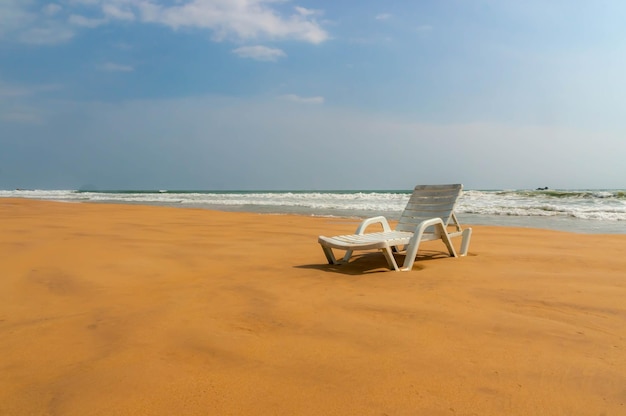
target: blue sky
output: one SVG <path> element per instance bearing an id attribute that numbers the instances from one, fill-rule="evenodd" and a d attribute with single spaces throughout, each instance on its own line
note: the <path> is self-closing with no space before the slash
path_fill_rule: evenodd
<path id="1" fill-rule="evenodd" d="M 0 0 L 0 188 L 78 189 L 82 187 L 120 189 L 408 189 L 418 183 L 460 182 L 473 189 L 554 187 L 559 188 L 625 188 L 626 173 L 626 24 L 626 3 L 619 1 L 529 1 L 461 0 L 421 1 L 145 0 Z"/>

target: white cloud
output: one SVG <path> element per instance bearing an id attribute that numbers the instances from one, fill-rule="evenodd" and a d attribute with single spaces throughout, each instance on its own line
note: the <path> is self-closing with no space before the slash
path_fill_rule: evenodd
<path id="1" fill-rule="evenodd" d="M 31 96 L 42 93 L 59 90 L 62 86 L 54 84 L 42 85 L 23 85 L 7 84 L 0 81 L 0 97 L 10 98 L 13 97 L 22 97 Z"/>
<path id="2" fill-rule="evenodd" d="M 18 38 L 21 42 L 36 45 L 52 45 L 66 42 L 74 37 L 74 32 L 70 29 L 62 25 L 54 23 L 50 23 L 39 27 L 34 27 L 20 33 Z"/>
<path id="3" fill-rule="evenodd" d="M 278 98 L 282 98 L 281 99 L 293 102 L 305 104 L 323 104 L 325 100 L 324 101 L 324 97 L 320 96 L 307 97 L 303 97 L 293 94 L 286 94 L 288 95 L 283 95 Z"/>
<path id="4" fill-rule="evenodd" d="M 112 3 L 106 3 L 102 5 L 102 10 L 105 15 L 106 16 L 113 19 L 132 21 L 135 20 L 135 15 L 128 7 L 124 8 L 119 5 Z"/>
<path id="5" fill-rule="evenodd" d="M 249 58 L 261 61 L 275 61 L 281 58 L 286 56 L 286 53 L 280 49 L 276 48 L 272 48 L 260 45 L 254 46 L 246 46 L 237 48 L 231 51 L 235 54 L 243 58 Z"/>
<path id="6" fill-rule="evenodd" d="M 1 39 L 8 34 L 18 29 L 31 23 L 35 19 L 35 15 L 26 9 L 26 3 L 18 0 L 2 0 L 0 3 L 0 39 Z"/>
<path id="7" fill-rule="evenodd" d="M 51 3 L 41 7 L 36 6 L 36 2 L 29 0 L 0 0 L 0 39 L 14 40 L 24 43 L 38 45 L 51 45 L 65 42 L 69 40 L 74 36 L 74 32 L 65 24 L 58 20 L 62 10 L 60 5 Z"/>
<path id="8" fill-rule="evenodd" d="M 295 40 L 318 44 L 329 39 L 329 35 L 314 18 L 321 15 L 321 11 L 296 6 L 291 13 L 282 11 L 276 6 L 284 0 L 175 0 L 167 1 L 145 0 L 63 0 L 34 8 L 35 2 L 31 0 L 0 0 L 0 39 L 9 37 L 22 42 L 36 44 L 54 44 L 66 41 L 72 38 L 74 34 L 73 27 L 94 28 L 117 21 L 151 23 L 160 24 L 173 29 L 190 28 L 204 29 L 212 32 L 214 41 L 232 40 L 238 42 L 247 40 L 266 39 Z"/>
<path id="9" fill-rule="evenodd" d="M 46 14 L 50 16 L 52 16 L 58 13 L 63 9 L 60 5 L 54 3 L 50 3 L 42 8 L 42 11 Z"/>
<path id="10" fill-rule="evenodd" d="M 108 62 L 103 64 L 98 68 L 101 70 L 111 72 L 130 72 L 134 71 L 134 67 L 129 65 L 118 64 L 116 63 Z"/>
<path id="11" fill-rule="evenodd" d="M 391 14 L 387 13 L 382 13 L 375 16 L 376 21 L 377 20 L 386 20 L 391 18 L 392 16 Z"/>
<path id="12" fill-rule="evenodd" d="M 74 25 L 83 27 L 94 28 L 102 25 L 108 22 L 106 19 L 88 18 L 84 16 L 72 14 L 68 17 L 68 22 Z"/>
<path id="13" fill-rule="evenodd" d="M 303 7 L 296 6 L 295 9 L 300 15 L 305 16 L 310 16 L 317 15 L 321 14 L 321 11 L 312 9 L 308 9 Z"/>
<path id="14" fill-rule="evenodd" d="M 192 0 L 181 5 L 171 6 L 161 6 L 145 0 L 138 4 L 143 21 L 163 24 L 174 29 L 188 27 L 205 28 L 214 31 L 214 39 L 221 40 L 232 38 L 240 40 L 263 38 L 280 39 L 295 39 L 317 44 L 328 39 L 328 34 L 311 16 L 317 12 L 302 8 L 297 8 L 296 13 L 290 16 L 282 16 L 271 6 L 276 0 Z"/>
<path id="15" fill-rule="evenodd" d="M 81 5 L 95 5 L 99 4 L 102 0 L 65 0 L 66 3 L 76 5 L 76 4 Z"/>
<path id="16" fill-rule="evenodd" d="M 26 96 L 32 93 L 26 89 L 22 87 L 16 86 L 4 85 L 0 84 L 0 98 L 6 98 Z"/>

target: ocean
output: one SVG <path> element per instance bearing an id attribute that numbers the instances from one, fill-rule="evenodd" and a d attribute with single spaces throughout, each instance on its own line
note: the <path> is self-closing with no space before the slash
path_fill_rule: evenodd
<path id="1" fill-rule="evenodd" d="M 14 197 L 73 202 L 90 202 L 157 205 L 200 208 L 225 211 L 237 211 L 273 214 L 297 214 L 301 215 L 355 218 L 383 215 L 397 220 L 409 197 L 412 190 L 381 191 L 377 190 L 345 191 L 191 191 L 169 190 L 103 191 L 65 190 L 0 190 L 0 197 Z M 456 211 L 460 221 L 468 224 L 525 227 L 550 229 L 584 233 L 626 234 L 626 190 L 605 189 L 601 190 L 470 190 L 464 191 L 458 203 Z"/>

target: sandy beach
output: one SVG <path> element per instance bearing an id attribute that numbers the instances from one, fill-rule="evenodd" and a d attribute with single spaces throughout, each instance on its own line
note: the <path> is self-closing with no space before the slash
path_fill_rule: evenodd
<path id="1" fill-rule="evenodd" d="M 218 212 L 206 210 L 130 205 L 64 203 L 0 198 L 0 415 L 535 415 L 626 415 L 626 235 L 587 235 L 535 229 L 475 226 L 468 257 L 448 258 L 442 242 L 425 243 L 411 273 L 387 272 L 385 258 L 377 253 L 359 256 L 349 265 L 329 266 L 317 242 L 317 236 L 354 232 L 358 221 L 348 219 Z"/>

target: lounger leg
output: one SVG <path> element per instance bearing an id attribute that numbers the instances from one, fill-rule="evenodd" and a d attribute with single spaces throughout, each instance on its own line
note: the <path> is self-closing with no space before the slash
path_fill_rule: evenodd
<path id="1" fill-rule="evenodd" d="M 337 264 L 337 262 L 333 252 L 331 248 L 321 245 L 323 246 L 321 246 L 329 264 L 333 264 L 333 265 Z"/>
<path id="2" fill-rule="evenodd" d="M 402 271 L 411 271 L 419 248 L 421 236 L 420 234 L 420 239 L 416 239 L 410 243 L 407 247 L 405 255 L 405 262 L 404 260 Z"/>
<path id="3" fill-rule="evenodd" d="M 398 266 L 393 255 L 393 253 L 391 247 L 387 246 L 387 247 L 381 249 L 387 261 L 388 265 L 391 270 L 400 271 Z"/>
<path id="4" fill-rule="evenodd" d="M 463 230 L 462 235 L 462 240 L 460 252 L 460 256 L 466 256 L 468 251 L 472 232 L 472 228 L 467 228 Z"/>
<path id="5" fill-rule="evenodd" d="M 440 229 L 441 237 L 447 248 L 451 257 L 457 257 L 456 251 L 449 236 L 446 231 L 445 227 L 441 224 L 437 224 L 436 226 Z"/>
<path id="6" fill-rule="evenodd" d="M 353 253 L 353 250 L 347 250 L 344 256 L 342 261 L 346 263 L 348 262 L 351 257 Z"/>

